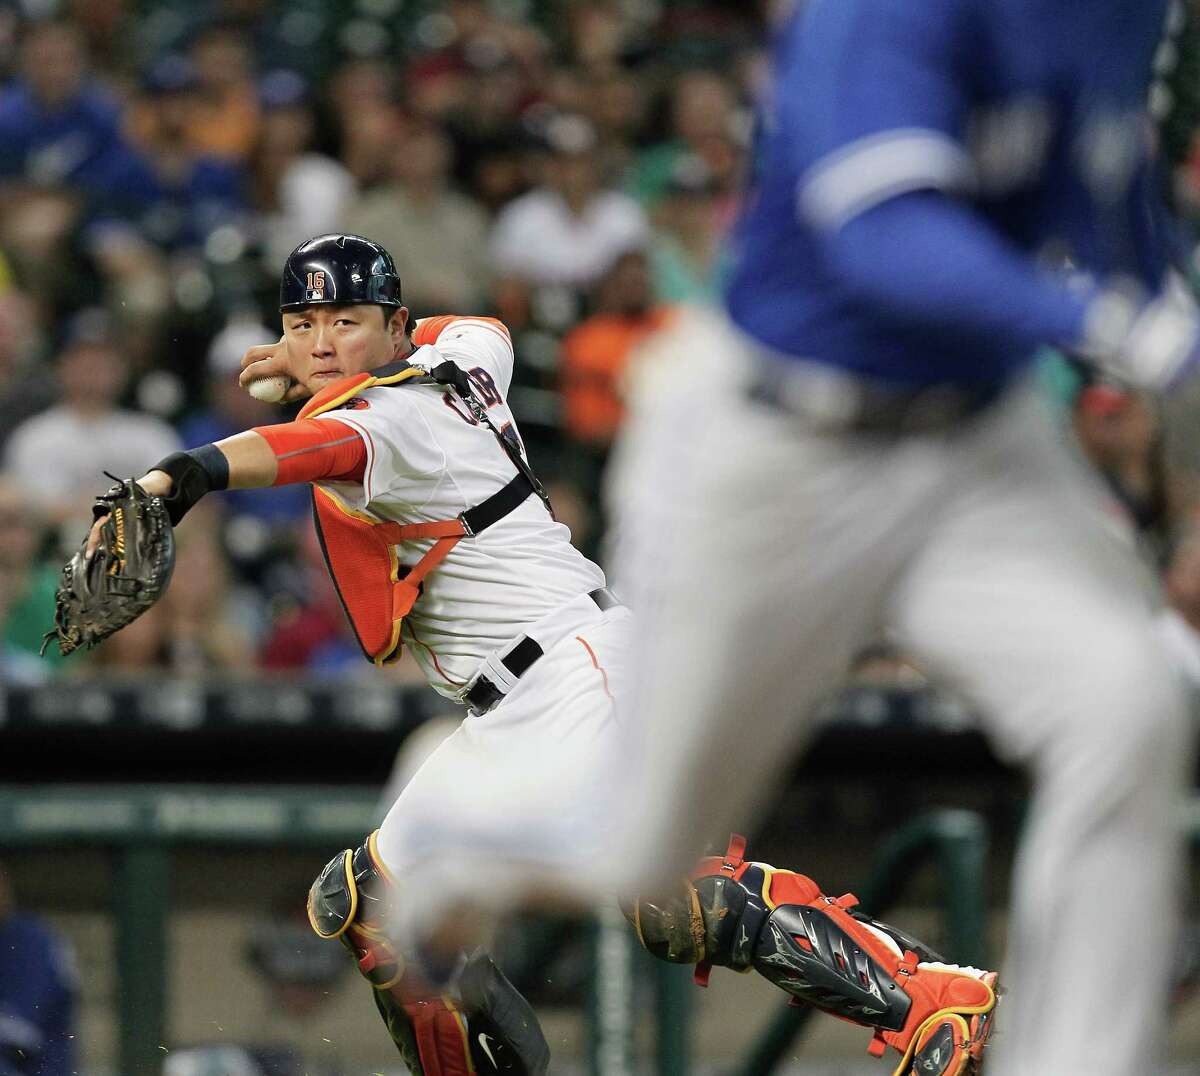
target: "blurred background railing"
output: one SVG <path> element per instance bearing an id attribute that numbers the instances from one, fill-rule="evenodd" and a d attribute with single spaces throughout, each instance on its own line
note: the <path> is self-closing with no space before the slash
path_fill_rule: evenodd
<path id="1" fill-rule="evenodd" d="M 262 1034 L 278 1036 L 267 1072 L 299 1071 L 324 1049 L 336 1071 L 355 1072 L 386 1059 L 386 1042 L 368 1024 L 365 1049 L 347 1046 L 344 1019 L 326 997 L 362 994 L 332 948 L 310 938 L 299 912 L 308 874 L 331 852 L 358 839 L 378 822 L 387 793 L 381 791 L 397 749 L 436 703 L 421 690 L 263 682 L 207 688 L 178 681 L 114 683 L 87 681 L 46 690 L 10 689 L 5 694 L 5 784 L 0 790 L 0 856 L 27 902 L 63 925 L 80 951 L 83 984 L 81 1025 L 91 1072 L 156 1073 L 169 1058 L 189 1072 L 187 1047 L 202 1043 L 250 1048 L 261 1064 L 273 1046 Z M 630 1072 L 643 1063 L 666 1075 L 692 1071 L 694 993 L 688 969 L 657 965 L 638 949 L 614 906 L 595 922 L 523 920 L 500 939 L 509 972 L 567 1028 L 564 1064 L 600 1074 Z M 828 727 L 797 779 L 810 803 L 793 802 L 785 821 L 757 835 L 758 847 L 813 860 L 814 842 L 793 840 L 809 812 L 829 810 L 827 795 L 860 797 L 897 763 L 896 745 L 904 743 L 928 757 L 933 743 L 967 773 L 997 774 L 997 767 L 970 729 L 929 726 L 908 697 L 895 707 L 881 696 L 867 706 L 883 736 L 878 754 L 851 750 L 860 730 L 844 720 Z M 933 880 L 932 906 L 956 893 L 959 909 L 937 927 L 954 945 L 981 945 L 963 921 L 983 922 L 988 908 L 981 877 L 987 842 L 973 839 L 967 853 L 979 862 Z M 881 862 L 862 897 L 881 906 L 911 881 L 915 857 Z M 891 800 L 885 814 L 839 828 L 843 838 L 859 832 L 865 848 L 917 806 L 908 796 Z M 781 1017 L 758 1050 L 787 1054 L 799 1027 Z M 932 839 L 928 827 L 897 837 L 909 851 Z M 863 864 L 848 856 L 835 869 L 861 879 Z M 861 690 L 847 699 L 850 713 L 867 705 Z M 275 991 L 292 999 L 269 1017 Z M 320 1028 L 322 1035 L 304 1034 L 304 1022 Z"/>

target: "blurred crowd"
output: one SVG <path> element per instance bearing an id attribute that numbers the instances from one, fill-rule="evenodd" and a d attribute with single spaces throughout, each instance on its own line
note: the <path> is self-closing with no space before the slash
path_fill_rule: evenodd
<path id="1" fill-rule="evenodd" d="M 370 236 L 393 252 L 413 314 L 484 313 L 502 318 L 513 332 L 517 361 L 510 399 L 536 467 L 581 546 L 595 554 L 602 524 L 597 491 L 605 459 L 622 417 L 619 387 L 627 359 L 677 304 L 712 300 L 722 273 L 721 242 L 749 164 L 753 105 L 766 77 L 766 30 L 788 0 L 740 4 L 689 0 L 0 0 L 0 528 L 0 680 L 28 684 L 70 671 L 312 670 L 320 673 L 363 667 L 308 526 L 308 493 L 300 488 L 224 494 L 207 500 L 180 531 L 179 567 L 166 601 L 91 656 L 35 658 L 51 618 L 56 568 L 85 532 L 92 498 L 109 483 L 102 472 L 134 476 L 165 454 L 288 417 L 239 391 L 235 375 L 246 347 L 278 338 L 278 274 L 289 249 L 314 234 L 340 229 Z M 1163 442 L 1154 410 L 1129 433 L 1131 410 L 1102 415 L 1082 405 L 1075 426 L 1120 483 L 1155 492 L 1146 518 L 1175 530 L 1188 511 L 1167 512 L 1166 480 L 1145 470 Z M 1175 199 L 1185 213 L 1200 216 L 1200 148 L 1195 119 L 1160 87 Z M 1200 82 L 1200 56 L 1180 65 Z"/>
<path id="2" fill-rule="evenodd" d="M 50 619 L 57 566 L 85 531 L 92 498 L 109 483 L 103 474 L 136 475 L 166 453 L 287 417 L 239 391 L 235 375 L 246 347 L 278 338 L 277 291 L 281 263 L 298 241 L 334 229 L 369 235 L 393 252 L 413 314 L 486 313 L 502 318 L 513 332 L 517 361 L 511 400 L 535 464 L 580 543 L 593 549 L 599 533 L 596 483 L 621 416 L 618 386 L 626 357 L 677 303 L 710 300 L 720 272 L 719 246 L 744 170 L 769 5 L 615 0 L 290 0 L 0 0 L 0 562 L 0 679 L 27 683 L 74 670 L 340 669 L 361 663 L 310 533 L 307 491 L 296 488 L 211 497 L 180 530 L 179 566 L 166 601 L 92 655 L 61 662 L 34 658 Z"/>

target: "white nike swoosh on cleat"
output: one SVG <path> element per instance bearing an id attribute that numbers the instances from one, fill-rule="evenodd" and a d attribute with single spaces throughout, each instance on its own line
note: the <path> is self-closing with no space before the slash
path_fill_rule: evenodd
<path id="1" fill-rule="evenodd" d="M 477 1040 L 481 1048 L 495 1069 L 499 1067 L 497 1063 L 489 1043 L 489 1036 L 485 1033 L 480 1032 L 477 1036 Z"/>

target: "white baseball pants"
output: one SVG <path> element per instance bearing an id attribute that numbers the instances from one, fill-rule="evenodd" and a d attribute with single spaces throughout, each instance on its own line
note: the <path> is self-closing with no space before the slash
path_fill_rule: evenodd
<path id="1" fill-rule="evenodd" d="M 470 716 L 433 752 L 396 799 L 381 827 L 376 848 L 401 888 L 395 903 L 395 927 L 401 940 L 422 937 L 458 905 L 498 912 L 537 897 L 595 901 L 602 853 L 612 844 L 617 817 L 611 805 L 614 792 L 622 783 L 626 765 L 613 697 L 625 688 L 631 616 L 623 605 L 603 612 L 596 608 L 539 659 L 490 712 Z"/>
<path id="2" fill-rule="evenodd" d="M 632 829 L 640 842 L 628 882 L 677 879 L 707 840 L 747 825 L 804 738 L 813 701 L 839 683 L 854 650 L 884 622 L 928 672 L 978 705 L 998 753 L 1030 769 L 1035 793 L 1016 868 L 1002 1021 L 987 1071 L 994 1076 L 1132 1076 L 1152 1072 L 1164 1022 L 1165 986 L 1174 934 L 1180 844 L 1175 821 L 1191 759 L 1182 690 L 1152 629 L 1153 593 L 1133 554 L 1102 524 L 1098 487 L 1067 447 L 1030 388 L 1021 387 L 954 432 L 892 440 L 814 433 L 793 417 L 743 398 L 751 346 L 718 315 L 686 315 L 648 358 L 611 485 L 615 542 L 614 586 L 636 612 L 631 718 L 645 727 Z"/>

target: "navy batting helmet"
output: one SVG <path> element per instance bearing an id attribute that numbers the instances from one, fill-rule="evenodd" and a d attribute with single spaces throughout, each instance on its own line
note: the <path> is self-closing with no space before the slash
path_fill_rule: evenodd
<path id="1" fill-rule="evenodd" d="M 371 304 L 395 308 L 401 305 L 400 279 L 391 255 L 381 246 L 366 238 L 347 234 L 326 234 L 308 240 L 297 247 L 289 256 L 284 267 L 280 289 L 280 312 L 299 309 L 316 304 Z"/>

